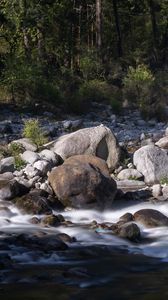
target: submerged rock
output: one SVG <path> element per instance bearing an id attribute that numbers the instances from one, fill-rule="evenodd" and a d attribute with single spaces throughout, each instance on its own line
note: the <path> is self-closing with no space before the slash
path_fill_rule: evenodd
<path id="1" fill-rule="evenodd" d="M 66 160 L 63 165 L 53 169 L 49 175 L 49 181 L 58 199 L 62 202 L 64 206 L 80 208 L 87 208 L 98 207 L 103 208 L 111 205 L 116 193 L 116 185 L 115 181 L 111 178 L 106 164 L 103 160 L 97 157 L 89 155 L 77 155 Z"/>
<path id="2" fill-rule="evenodd" d="M 129 239 L 131 241 L 137 242 L 140 238 L 140 230 L 138 226 L 134 223 L 128 223 L 121 225 L 118 230 L 118 234 L 120 237 Z"/>
<path id="3" fill-rule="evenodd" d="M 134 220 L 137 222 L 141 223 L 146 226 L 149 227 L 155 227 L 164 226 L 168 226 L 168 219 L 165 215 L 158 211 L 153 209 L 144 209 L 137 211 L 134 215 Z"/>
<path id="4" fill-rule="evenodd" d="M 64 160 L 67 158 L 75 155 L 84 154 L 94 155 L 103 159 L 106 161 L 108 166 L 111 171 L 116 167 L 119 161 L 120 155 L 120 148 L 118 144 L 117 140 L 115 136 L 111 131 L 111 130 L 103 125 L 98 126 L 90 128 L 81 129 L 73 133 L 68 134 L 61 137 L 55 142 L 54 147 L 54 151 L 61 156 Z"/>
<path id="5" fill-rule="evenodd" d="M 56 226 L 60 225 L 60 221 L 59 217 L 58 217 L 55 215 L 51 214 L 51 215 L 44 216 L 41 220 L 41 224 L 43 225 Z"/>

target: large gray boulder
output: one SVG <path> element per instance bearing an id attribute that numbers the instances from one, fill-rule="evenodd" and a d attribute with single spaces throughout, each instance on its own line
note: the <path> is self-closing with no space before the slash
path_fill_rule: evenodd
<path id="1" fill-rule="evenodd" d="M 158 183 L 164 178 L 168 178 L 168 158 L 167 151 L 164 150 L 157 147 L 153 145 L 149 145 L 141 148 L 137 150 L 134 154 L 133 160 L 134 164 L 139 172 L 141 172 L 144 176 L 145 181 L 147 184 L 151 184 Z"/>
<path id="2" fill-rule="evenodd" d="M 111 172 L 115 168 L 119 162 L 120 154 L 120 148 L 118 144 L 117 140 L 115 136 L 109 128 L 104 126 L 105 125 L 101 125 L 96 127 L 88 128 L 81 129 L 73 133 L 68 134 L 61 137 L 55 142 L 54 147 L 54 151 L 61 156 L 64 160 L 72 156 L 82 154 L 94 155 L 105 160 Z"/>
<path id="3" fill-rule="evenodd" d="M 89 155 L 78 155 L 69 158 L 60 166 L 53 169 L 49 175 L 48 179 L 56 195 L 60 201 L 64 206 L 79 208 L 92 208 L 97 207 L 102 209 L 111 205 L 116 194 L 116 185 L 115 181 L 111 178 L 105 161 L 97 157 Z"/>

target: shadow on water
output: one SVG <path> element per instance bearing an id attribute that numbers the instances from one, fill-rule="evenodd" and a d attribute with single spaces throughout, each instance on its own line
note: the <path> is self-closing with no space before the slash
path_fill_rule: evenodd
<path id="1" fill-rule="evenodd" d="M 103 246 L 98 249 L 95 247 L 75 250 L 78 251 L 72 255 L 77 258 L 78 263 L 73 264 L 51 265 L 22 266 L 14 269 L 11 275 L 11 280 L 20 278 L 23 280 L 16 280 L 16 283 L 0 284 L 0 299 L 5 300 L 32 300 L 30 299 L 49 300 L 53 299 L 60 300 L 73 300 L 77 299 L 86 300 L 112 299 L 116 300 L 120 299 L 137 300 L 154 300 L 167 299 L 168 295 L 168 290 L 167 286 L 168 278 L 168 263 L 163 264 L 157 259 L 153 258 L 149 258 L 139 254 L 130 254 L 125 251 L 117 250 L 117 248 L 113 251 Z M 75 258 L 71 257 L 72 261 Z"/>

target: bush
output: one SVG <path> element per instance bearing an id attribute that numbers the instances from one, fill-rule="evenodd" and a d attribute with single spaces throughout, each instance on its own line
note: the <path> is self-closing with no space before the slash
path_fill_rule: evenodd
<path id="1" fill-rule="evenodd" d="M 21 160 L 20 154 L 23 150 L 22 146 L 19 144 L 15 142 L 13 142 L 9 145 L 8 150 L 8 155 L 10 155 L 14 157 L 15 161 L 15 168 L 18 170 L 22 169 L 26 164 L 22 159 Z"/>
<path id="2" fill-rule="evenodd" d="M 150 98 L 151 88 L 155 78 L 154 77 L 151 72 L 146 65 L 142 64 L 141 64 L 134 68 L 130 66 L 128 70 L 128 72 L 123 81 L 124 87 L 123 91 L 126 97 L 131 103 L 132 105 L 136 105 L 137 106 L 142 110 L 145 105 L 149 100 Z"/>
<path id="3" fill-rule="evenodd" d="M 80 62 L 80 70 L 82 73 L 84 79 L 87 80 L 91 80 L 95 78 L 99 78 L 102 77 L 102 71 L 103 69 L 101 64 L 97 56 L 96 52 L 92 51 L 88 52 L 88 50 L 86 50 L 84 55 L 81 57 Z"/>
<path id="4" fill-rule="evenodd" d="M 39 125 L 39 123 L 37 119 L 29 119 L 24 122 L 23 135 L 25 137 L 30 139 L 33 143 L 37 145 L 38 148 L 40 146 L 47 142 L 47 138 L 44 135 Z"/>

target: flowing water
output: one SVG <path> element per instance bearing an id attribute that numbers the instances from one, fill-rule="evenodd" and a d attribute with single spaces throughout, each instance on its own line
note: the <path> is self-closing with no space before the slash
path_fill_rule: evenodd
<path id="1" fill-rule="evenodd" d="M 128 212 L 133 213 L 143 208 L 151 208 L 156 209 L 168 216 L 168 203 L 154 204 L 148 202 L 136 204 L 128 202 L 125 206 L 118 202 L 112 210 L 101 212 L 93 210 L 73 210 L 62 213 L 69 225 L 55 227 L 43 227 L 40 225 L 32 225 L 29 221 L 31 216 L 22 214 L 9 202 L 1 202 L 0 205 L 9 209 L 0 210 L 0 277 L 1 282 L 0 289 L 0 295 L 1 299 L 78 299 L 132 299 L 136 296 L 137 299 L 166 299 L 167 295 L 166 281 L 168 277 L 168 227 L 146 228 L 139 224 L 143 241 L 139 243 L 133 243 L 125 239 L 120 238 L 112 234 L 109 230 L 99 227 L 93 230 L 89 225 L 94 219 L 99 223 L 114 223 L 118 221 L 120 216 Z M 23 234 L 35 235 L 37 232 L 40 237 L 46 234 L 52 239 L 54 235 L 60 232 L 65 233 L 76 238 L 76 242 L 68 244 L 69 248 L 65 251 L 59 250 L 46 251 L 46 249 L 29 247 L 17 244 L 12 238 L 18 236 L 22 238 Z M 1 267 L 1 263 L 6 259 L 10 259 L 6 268 Z M 56 292 L 57 297 L 53 298 Z"/>

